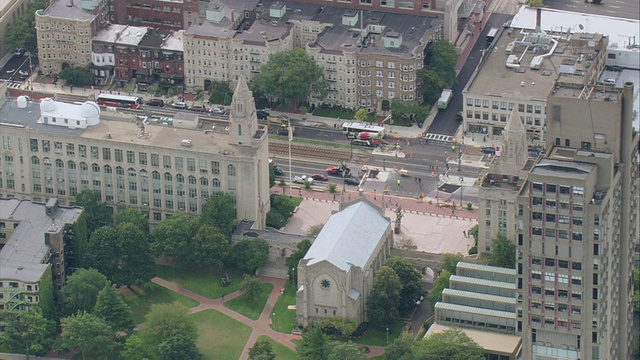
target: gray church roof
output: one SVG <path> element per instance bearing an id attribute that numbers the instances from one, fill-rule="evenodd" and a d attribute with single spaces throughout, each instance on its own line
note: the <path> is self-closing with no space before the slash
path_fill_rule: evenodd
<path id="1" fill-rule="evenodd" d="M 308 261 L 308 265 L 326 261 L 347 272 L 351 266 L 363 268 L 374 252 L 379 242 L 382 238 L 389 225 L 390 221 L 382 216 L 378 208 L 366 201 L 361 200 L 332 215 L 327 222 L 308 251 L 304 259 Z"/>

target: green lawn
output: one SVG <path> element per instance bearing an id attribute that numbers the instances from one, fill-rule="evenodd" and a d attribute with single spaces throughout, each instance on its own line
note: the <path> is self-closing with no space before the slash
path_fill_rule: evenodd
<path id="1" fill-rule="evenodd" d="M 135 292 L 125 288 L 121 289 L 122 294 L 132 310 L 134 321 L 137 324 L 144 322 L 144 317 L 149 311 L 152 304 L 167 303 L 179 302 L 189 308 L 195 307 L 199 304 L 198 302 L 185 296 L 172 291 L 154 283 L 150 282 L 141 287 L 134 287 Z"/>
<path id="2" fill-rule="evenodd" d="M 265 283 L 261 283 L 261 293 L 255 298 L 253 302 L 249 302 L 244 294 L 237 297 L 224 303 L 224 306 L 241 314 L 251 319 L 256 320 L 258 319 L 273 288 L 273 284 Z"/>
<path id="3" fill-rule="evenodd" d="M 198 328 L 199 336 L 197 340 L 197 347 L 203 354 L 205 359 L 226 360 L 237 360 L 240 356 L 245 345 L 251 333 L 252 329 L 248 326 L 229 317 L 215 310 L 206 310 L 189 315 Z"/>
<path id="4" fill-rule="evenodd" d="M 173 282 L 186 289 L 203 296 L 211 299 L 215 299 L 233 292 L 238 289 L 242 280 L 241 278 L 230 274 L 230 285 L 223 287 L 221 285 L 221 274 L 217 272 L 211 273 L 192 270 L 184 270 L 169 266 L 157 265 L 157 276 L 168 281 Z"/>
<path id="5" fill-rule="evenodd" d="M 359 338 L 354 338 L 348 339 L 355 343 L 359 344 L 379 346 L 385 347 L 388 345 L 387 340 L 387 333 L 386 329 L 377 329 L 369 327 L 366 335 Z M 397 338 L 399 337 L 405 327 L 405 323 L 401 320 L 397 320 L 389 329 L 388 334 L 389 343 L 393 342 Z"/>
<path id="6" fill-rule="evenodd" d="M 291 282 L 287 282 L 285 286 L 285 293 L 279 297 L 275 305 L 271 315 L 271 328 L 279 332 L 286 333 L 291 333 L 296 324 L 296 310 L 288 310 L 288 305 L 296 305 L 295 288 Z"/>
<path id="7" fill-rule="evenodd" d="M 286 346 L 276 341 L 269 337 L 263 335 L 258 338 L 258 341 L 265 339 L 272 343 L 273 347 L 273 351 L 275 355 L 275 360 L 297 360 L 298 358 L 297 353 Z"/>
<path id="8" fill-rule="evenodd" d="M 296 137 L 294 133 L 294 137 L 292 143 L 317 145 L 335 148 L 344 148 L 349 149 L 350 146 L 349 143 L 331 142 L 319 140 L 304 138 Z M 270 140 L 273 140 L 285 142 L 288 141 L 288 137 L 286 136 L 277 135 L 273 134 L 269 134 Z"/>

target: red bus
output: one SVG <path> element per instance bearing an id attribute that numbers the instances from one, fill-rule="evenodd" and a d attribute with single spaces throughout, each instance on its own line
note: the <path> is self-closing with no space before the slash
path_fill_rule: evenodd
<path id="1" fill-rule="evenodd" d="M 97 99 L 97 103 L 102 106 L 123 107 L 130 108 L 134 109 L 139 108 L 142 103 L 142 99 L 140 97 L 132 96 L 121 95 L 105 94 L 100 94 Z"/>

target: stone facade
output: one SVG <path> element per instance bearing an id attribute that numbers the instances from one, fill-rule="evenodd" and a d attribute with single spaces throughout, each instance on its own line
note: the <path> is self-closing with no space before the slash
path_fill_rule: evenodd
<path id="1" fill-rule="evenodd" d="M 356 324 L 367 321 L 366 309 L 368 297 L 372 287 L 375 273 L 389 256 L 394 241 L 390 219 L 384 217 L 380 208 L 364 199 L 359 199 L 347 205 L 332 215 L 306 255 L 299 263 L 298 270 L 296 301 L 296 314 L 297 324 L 304 327 L 317 323 L 328 317 L 337 317 L 356 320 Z"/>

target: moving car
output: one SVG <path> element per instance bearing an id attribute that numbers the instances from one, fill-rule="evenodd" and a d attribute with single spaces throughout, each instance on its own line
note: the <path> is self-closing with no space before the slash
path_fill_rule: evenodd
<path id="1" fill-rule="evenodd" d="M 214 107 L 210 109 L 210 113 L 217 115 L 224 115 L 226 111 L 224 108 L 220 107 Z"/>
<path id="2" fill-rule="evenodd" d="M 327 167 L 327 171 L 328 175 L 337 176 L 342 177 L 343 176 L 341 167 L 337 165 L 333 165 L 335 166 L 331 166 Z M 351 172 L 349 168 L 346 168 L 346 177 L 350 177 L 351 176 L 350 174 Z"/>
<path id="3" fill-rule="evenodd" d="M 306 182 L 313 183 L 313 179 L 310 176 L 304 175 L 300 176 L 295 176 L 293 180 L 294 183 L 299 184 L 305 184 Z"/>
<path id="4" fill-rule="evenodd" d="M 280 166 L 276 165 L 273 167 L 274 173 L 276 176 L 280 176 L 284 175 L 284 171 L 283 170 Z"/>
<path id="5" fill-rule="evenodd" d="M 174 102 L 176 103 L 172 103 L 171 107 L 175 109 L 181 109 L 183 110 L 188 108 L 186 103 L 184 102 Z"/>
<path id="6" fill-rule="evenodd" d="M 328 176 L 323 174 L 313 174 L 309 176 L 314 180 L 321 181 L 326 181 L 328 180 Z"/>
<path id="7" fill-rule="evenodd" d="M 358 179 L 352 178 L 346 178 L 345 177 L 344 182 L 347 185 L 352 185 L 357 186 L 361 183 L 360 182 Z"/>
<path id="8" fill-rule="evenodd" d="M 269 113 L 263 110 L 257 110 L 256 113 L 258 119 L 262 120 L 266 120 L 270 115 Z"/>
<path id="9" fill-rule="evenodd" d="M 495 154 L 496 152 L 496 148 L 492 147 L 482 147 L 481 150 L 482 153 L 489 154 Z"/>
<path id="10" fill-rule="evenodd" d="M 205 106 L 201 105 L 192 105 L 189 109 L 190 111 L 203 112 L 207 112 L 207 110 Z"/>
<path id="11" fill-rule="evenodd" d="M 165 105 L 163 100 L 161 99 L 150 99 L 150 100 L 145 103 L 145 104 L 149 106 L 160 107 L 164 107 Z"/>

